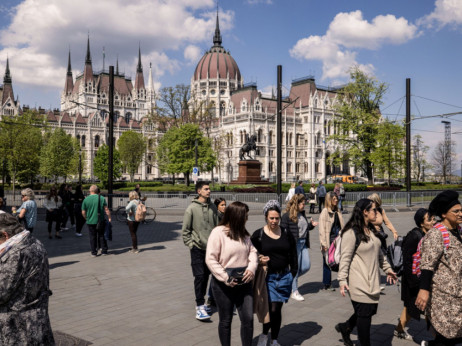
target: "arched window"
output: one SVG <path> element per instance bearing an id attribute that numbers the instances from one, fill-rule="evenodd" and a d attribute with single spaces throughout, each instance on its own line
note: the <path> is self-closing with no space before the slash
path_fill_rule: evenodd
<path id="1" fill-rule="evenodd" d="M 81 145 L 80 142 L 81 144 L 81 139 L 80 135 L 77 135 L 76 137 L 77 141 L 79 144 L 80 145 Z"/>
<path id="2" fill-rule="evenodd" d="M 257 140 L 260 144 L 262 141 L 263 136 L 262 133 L 262 129 L 259 129 L 257 133 Z"/>
<path id="3" fill-rule="evenodd" d="M 223 116 L 225 115 L 226 105 L 226 103 L 222 101 L 220 104 L 220 115 Z"/>
<path id="4" fill-rule="evenodd" d="M 269 131 L 269 135 L 268 133 L 269 139 L 269 144 L 272 145 L 273 143 L 273 131 Z"/>
<path id="5" fill-rule="evenodd" d="M 125 121 L 128 125 L 132 117 L 132 113 L 131 112 L 127 112 L 125 115 Z"/>
<path id="6" fill-rule="evenodd" d="M 95 143 L 94 141 L 95 145 L 95 148 L 98 148 L 100 144 L 100 139 L 99 135 L 96 135 L 95 138 Z"/>
<path id="7" fill-rule="evenodd" d="M 81 140 L 81 147 L 84 148 L 86 143 L 85 144 L 86 140 L 86 136 L 84 135 L 82 135 Z"/>

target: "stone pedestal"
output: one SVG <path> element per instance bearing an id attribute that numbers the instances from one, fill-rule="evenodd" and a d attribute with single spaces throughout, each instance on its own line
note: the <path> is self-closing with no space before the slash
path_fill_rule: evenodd
<path id="1" fill-rule="evenodd" d="M 268 181 L 262 180 L 261 177 L 261 162 L 257 160 L 242 160 L 238 162 L 239 168 L 239 175 L 237 180 L 232 180 L 231 184 L 241 185 L 250 184 L 268 184 Z"/>

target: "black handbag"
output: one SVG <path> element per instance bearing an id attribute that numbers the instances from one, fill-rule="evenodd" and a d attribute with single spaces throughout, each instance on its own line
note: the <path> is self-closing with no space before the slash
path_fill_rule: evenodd
<path id="1" fill-rule="evenodd" d="M 225 268 L 225 270 L 229 277 L 228 282 L 236 281 L 238 285 L 239 284 L 243 284 L 243 277 L 247 267 L 237 267 L 235 268 Z"/>

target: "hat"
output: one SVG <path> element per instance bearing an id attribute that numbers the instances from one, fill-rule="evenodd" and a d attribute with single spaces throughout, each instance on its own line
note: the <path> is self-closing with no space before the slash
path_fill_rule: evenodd
<path id="1" fill-rule="evenodd" d="M 441 218 L 443 213 L 445 214 L 454 206 L 462 203 L 458 200 L 459 196 L 459 193 L 453 190 L 446 190 L 437 195 L 431 202 L 428 210 L 430 214 L 439 216 Z"/>
<path id="2" fill-rule="evenodd" d="M 281 213 L 281 208 L 279 202 L 276 200 L 269 200 L 265 205 L 263 209 L 264 215 L 266 216 L 269 209 L 273 208 L 277 209 L 278 212 Z"/>
<path id="3" fill-rule="evenodd" d="M 416 212 L 414 216 L 414 219 L 417 226 L 418 227 L 420 228 L 422 223 L 424 222 L 424 218 L 425 216 L 428 212 L 428 210 L 424 208 L 419 208 Z"/>

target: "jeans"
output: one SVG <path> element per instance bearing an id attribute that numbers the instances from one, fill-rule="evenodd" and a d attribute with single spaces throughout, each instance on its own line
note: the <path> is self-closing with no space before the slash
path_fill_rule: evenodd
<path id="1" fill-rule="evenodd" d="M 343 211 L 342 204 L 342 199 L 343 199 L 340 195 L 338 198 L 338 209 L 341 211 Z"/>
<path id="2" fill-rule="evenodd" d="M 319 213 L 321 213 L 325 203 L 325 196 L 323 197 L 318 197 L 318 203 L 319 209 Z"/>
<path id="3" fill-rule="evenodd" d="M 205 262 L 205 257 L 206 251 L 194 247 L 190 250 L 192 271 L 194 278 L 194 288 L 196 300 L 196 306 L 204 305 L 205 301 L 205 295 L 207 290 L 207 286 L 210 272 Z"/>
<path id="4" fill-rule="evenodd" d="M 324 252 L 322 256 L 323 260 L 323 284 L 326 286 L 330 286 L 331 284 L 331 277 L 332 275 L 330 267 L 327 265 L 326 260 Z"/>
<path id="5" fill-rule="evenodd" d="M 48 233 L 51 234 L 52 230 L 52 225 L 54 221 L 56 223 L 56 227 L 55 230 L 56 234 L 59 234 L 61 221 L 61 214 L 59 209 L 53 209 L 51 212 L 47 211 L 46 221 L 48 222 Z"/>
<path id="6" fill-rule="evenodd" d="M 252 345 L 253 331 L 253 294 L 252 283 L 245 284 L 232 287 L 227 286 L 225 283 L 219 281 L 213 277 L 211 285 L 218 310 L 219 318 L 218 331 L 221 344 L 227 346 L 231 344 L 231 326 L 233 315 L 234 306 L 236 306 L 241 323 L 241 328 L 240 332 L 242 345 Z"/>
<path id="7" fill-rule="evenodd" d="M 297 249 L 298 267 L 299 269 L 296 275 L 293 280 L 292 285 L 292 292 L 294 292 L 298 290 L 298 278 L 301 272 L 301 268 L 304 267 L 304 268 L 309 270 L 311 264 L 310 262 L 309 253 L 307 258 L 305 258 L 306 263 L 302 263 L 302 251 L 305 246 L 306 242 L 306 238 L 299 238 L 297 241 Z"/>
<path id="8" fill-rule="evenodd" d="M 99 230 L 97 230 L 96 225 L 97 224 L 87 224 L 89 231 L 90 240 L 91 252 L 92 255 L 97 255 L 98 248 L 97 247 L 101 246 L 102 252 L 102 254 L 107 254 L 108 250 L 108 247 L 107 242 L 104 236 L 105 229 Z"/>

